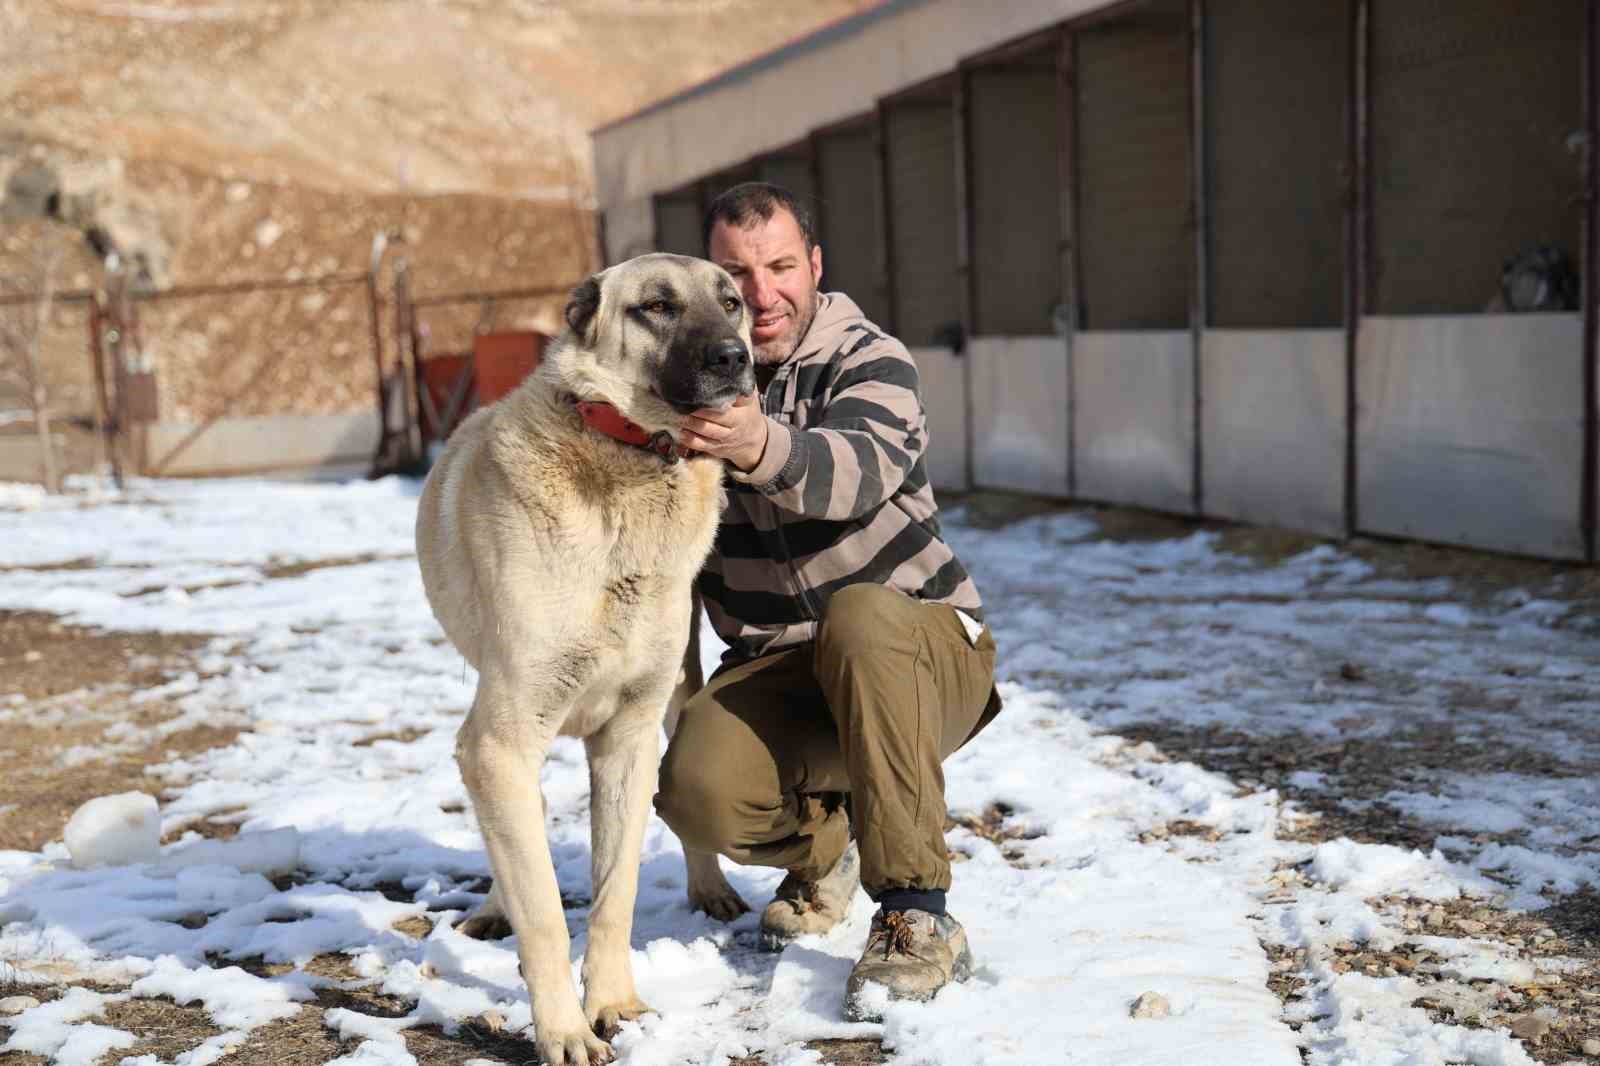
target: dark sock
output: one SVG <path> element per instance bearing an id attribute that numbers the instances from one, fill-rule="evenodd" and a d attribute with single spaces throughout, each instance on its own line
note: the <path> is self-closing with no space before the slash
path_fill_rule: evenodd
<path id="1" fill-rule="evenodd" d="M 876 897 L 881 913 L 909 910 L 919 910 L 934 915 L 946 915 L 946 891 L 937 889 L 891 889 L 883 892 Z"/>

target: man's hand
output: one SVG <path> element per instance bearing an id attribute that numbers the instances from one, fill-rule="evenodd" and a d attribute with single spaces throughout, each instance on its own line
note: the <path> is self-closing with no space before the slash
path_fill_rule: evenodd
<path id="1" fill-rule="evenodd" d="M 686 417 L 682 426 L 681 443 L 697 451 L 726 460 L 743 472 L 748 472 L 758 465 L 764 453 L 768 434 L 768 423 L 753 393 L 741 396 L 726 410 L 701 409 Z"/>

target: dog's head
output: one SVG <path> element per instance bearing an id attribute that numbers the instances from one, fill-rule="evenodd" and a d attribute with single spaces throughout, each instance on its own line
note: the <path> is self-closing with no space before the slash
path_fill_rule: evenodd
<path id="1" fill-rule="evenodd" d="M 637 424 L 649 429 L 676 427 L 682 415 L 700 408 L 723 408 L 755 387 L 749 335 L 750 317 L 738 289 L 726 271 L 709 261 L 657 252 L 635 258 L 591 276 L 574 290 L 564 313 L 569 332 L 555 354 L 565 384 L 582 398 L 607 400 Z"/>

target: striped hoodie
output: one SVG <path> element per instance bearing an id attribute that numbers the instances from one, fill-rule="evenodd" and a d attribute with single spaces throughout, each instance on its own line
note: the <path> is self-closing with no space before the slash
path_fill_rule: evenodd
<path id="1" fill-rule="evenodd" d="M 950 604 L 981 621 L 982 604 L 974 582 L 943 539 L 924 457 L 927 429 L 916 366 L 903 345 L 874 326 L 845 294 L 822 294 L 815 318 L 792 358 L 777 367 L 760 400 L 770 425 L 767 445 L 760 463 L 747 474 L 731 469 L 728 500 L 714 548 L 698 583 L 713 626 L 730 648 L 728 659 L 746 659 L 813 639 L 832 593 L 848 585 L 865 582 L 884 584 L 921 599 Z"/>

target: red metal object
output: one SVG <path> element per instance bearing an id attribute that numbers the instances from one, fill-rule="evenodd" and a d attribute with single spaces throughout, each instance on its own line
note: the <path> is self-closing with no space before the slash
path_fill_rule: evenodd
<path id="1" fill-rule="evenodd" d="M 474 338 L 473 360 L 479 404 L 491 404 L 511 391 L 538 366 L 550 337 L 537 331 L 505 331 L 480 334 Z"/>
<path id="2" fill-rule="evenodd" d="M 425 441 L 443 441 L 476 405 L 472 355 L 467 353 L 429 355 L 419 361 L 419 396 Z"/>

